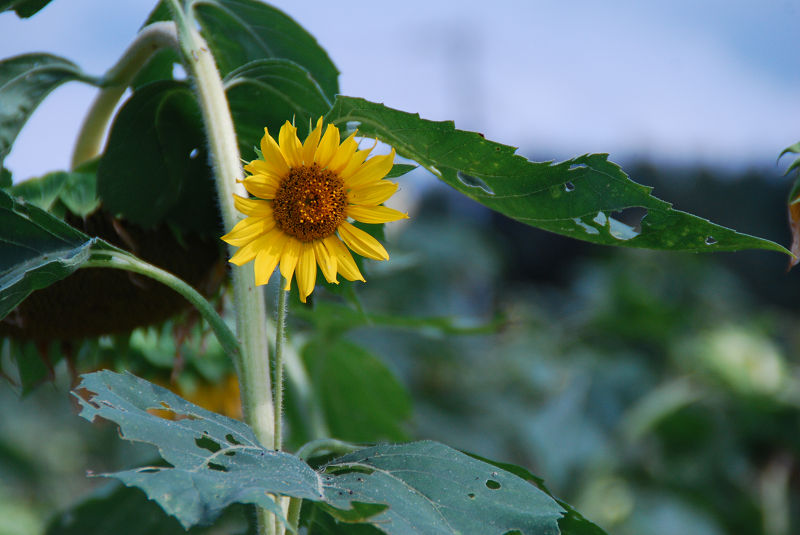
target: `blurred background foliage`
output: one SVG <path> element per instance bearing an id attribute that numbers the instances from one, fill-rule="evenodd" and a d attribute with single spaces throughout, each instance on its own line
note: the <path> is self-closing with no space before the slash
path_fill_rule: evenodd
<path id="1" fill-rule="evenodd" d="M 386 229 L 392 262 L 365 265 L 367 283 L 350 292 L 316 294 L 315 313 L 297 304 L 290 327 L 295 357 L 305 363 L 305 376 L 289 370 L 287 415 L 291 445 L 324 434 L 359 442 L 429 438 L 490 458 L 516 463 L 543 477 L 551 490 L 612 534 L 787 535 L 800 531 L 800 434 L 800 373 L 796 273 L 786 273 L 783 255 L 761 252 L 709 255 L 680 254 L 601 247 L 542 232 L 495 214 L 429 179 L 421 169 L 398 179 L 412 204 L 410 221 Z M 118 439 L 114 425 L 90 425 L 75 416 L 66 363 L 55 365 L 56 381 L 39 386 L 20 400 L 18 389 L 0 385 L 0 534 L 40 534 L 51 521 L 50 510 L 64 510 L 107 481 L 84 477 L 87 469 L 97 473 L 151 459 L 153 452 Z M 171 385 L 185 397 L 235 417 L 238 397 L 229 365 L 213 336 L 186 313 L 162 326 L 138 330 L 129 337 L 104 338 L 80 349 L 92 355 L 77 361 L 81 368 L 111 366 Z M 707 169 L 665 169 L 642 162 L 624 166 L 634 180 L 655 187 L 655 195 L 675 201 L 676 207 L 784 244 L 790 240 L 783 209 L 787 186 L 775 173 L 747 172 L 739 175 Z M 316 421 L 302 422 L 296 416 L 303 402 L 317 406 Z M 3 369 L 10 369 L 11 347 L 7 340 L 2 347 Z M 54 519 L 49 533 L 68 533 L 58 529 L 69 517 Z"/>

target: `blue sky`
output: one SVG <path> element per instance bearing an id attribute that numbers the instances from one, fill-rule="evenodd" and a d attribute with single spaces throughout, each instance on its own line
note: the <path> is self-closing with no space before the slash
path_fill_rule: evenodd
<path id="1" fill-rule="evenodd" d="M 354 3 L 280 0 L 272 3 L 290 14 L 316 36 L 342 72 L 342 93 L 364 97 L 435 120 L 454 119 L 458 128 L 480 131 L 488 138 L 519 147 L 522 154 L 535 159 L 562 159 L 588 152 L 609 152 L 617 162 L 645 156 L 656 161 L 737 168 L 753 166 L 781 171 L 773 165 L 779 150 L 800 139 L 800 59 L 796 52 L 800 3 L 787 1 L 590 1 L 586 0 L 476 1 L 407 0 L 388 7 L 382 2 Z M 150 0 L 56 0 L 32 20 L 19 20 L 12 14 L 0 14 L 0 57 L 34 51 L 54 52 L 73 60 L 89 73 L 100 74 L 117 59 L 153 5 Z M 95 90 L 73 82 L 55 91 L 26 126 L 6 163 L 18 179 L 66 167 L 77 128 Z"/>

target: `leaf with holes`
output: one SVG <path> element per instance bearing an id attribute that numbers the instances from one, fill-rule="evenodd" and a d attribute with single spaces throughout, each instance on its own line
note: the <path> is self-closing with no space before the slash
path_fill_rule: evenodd
<path id="1" fill-rule="evenodd" d="M 690 214 L 673 209 L 670 204 L 651 195 L 651 189 L 633 182 L 616 164 L 608 161 L 606 154 L 583 155 L 558 164 L 532 162 L 515 154 L 515 148 L 486 140 L 479 134 L 455 129 L 452 122 L 437 122 L 421 119 L 418 115 L 396 110 L 362 99 L 339 96 L 326 118 L 343 129 L 358 128 L 360 135 L 373 136 L 393 146 L 400 155 L 416 161 L 455 189 L 490 208 L 529 225 L 560 234 L 599 244 L 694 252 L 731 251 L 746 249 L 763 249 L 789 253 L 786 249 L 771 241 L 739 233 Z M 640 221 L 626 221 L 628 212 L 646 214 Z"/>
<path id="2" fill-rule="evenodd" d="M 0 166 L 8 154 L 17 136 L 25 123 L 39 104 L 50 92 L 63 83 L 74 80 L 91 81 L 75 64 L 66 59 L 52 55 L 39 53 L 16 56 L 0 61 Z M 24 2 L 17 9 L 22 9 Z"/>
<path id="3" fill-rule="evenodd" d="M 132 375 L 102 371 L 83 376 L 79 389 L 92 393 L 85 399 L 79 396 L 82 407 L 81 416 L 90 421 L 98 417 L 118 423 L 123 439 L 156 445 L 161 456 L 171 466 L 145 467 L 105 475 L 121 480 L 125 485 L 139 487 L 168 513 L 176 517 L 185 528 L 211 522 L 231 503 L 251 503 L 268 509 L 282 517 L 281 509 L 267 493 L 276 493 L 319 501 L 322 491 L 318 474 L 300 459 L 292 455 L 267 449 L 259 444 L 252 430 L 242 422 L 208 411 L 190 403 L 169 391 Z M 174 420 L 166 420 L 161 415 L 171 416 Z"/>
<path id="4" fill-rule="evenodd" d="M 327 495 L 352 502 L 389 504 L 388 508 L 375 514 L 373 510 L 368 511 L 369 516 L 358 520 L 369 523 L 389 535 L 478 533 L 485 535 L 501 535 L 515 530 L 524 535 L 559 534 L 558 522 L 564 511 L 551 497 L 526 481 L 509 472 L 473 458 L 440 443 L 424 441 L 407 444 L 378 446 L 357 451 L 325 464 Z M 341 520 L 353 521 L 330 507 L 327 511 Z M 342 507 L 336 500 L 331 505 Z"/>

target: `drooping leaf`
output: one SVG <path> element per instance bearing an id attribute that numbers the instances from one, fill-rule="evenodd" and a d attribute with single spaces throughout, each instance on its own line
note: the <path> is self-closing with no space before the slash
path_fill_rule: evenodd
<path id="1" fill-rule="evenodd" d="M 411 404 L 409 394 L 388 368 L 376 357 L 362 347 L 341 339 L 332 342 L 327 340 L 314 341 L 304 346 L 303 357 L 311 376 L 321 378 L 313 384 L 319 403 L 323 410 L 332 435 L 351 442 L 376 442 L 380 440 L 402 441 L 408 438 L 402 426 L 411 415 Z"/>
<path id="2" fill-rule="evenodd" d="M 280 10 L 256 0 L 192 0 L 190 7 L 201 26 L 203 35 L 211 48 L 219 69 L 223 76 L 253 61 L 272 58 L 289 60 L 305 68 L 317 82 L 330 101 L 338 92 L 338 71 L 325 51 L 307 31 Z"/>
<path id="3" fill-rule="evenodd" d="M 54 203 L 58 198 L 64 186 L 67 177 L 67 173 L 60 171 L 55 171 L 44 175 L 40 177 L 33 178 L 20 182 L 9 189 L 9 193 L 15 197 L 23 199 L 27 202 L 45 211 L 49 211 Z"/>
<path id="4" fill-rule="evenodd" d="M 46 211 L 59 212 L 54 207 L 59 201 L 73 214 L 83 217 L 95 211 L 99 205 L 96 192 L 96 174 L 92 172 L 77 171 L 73 172 L 55 171 L 40 177 L 32 178 L 18 183 L 9 188 L 9 192 L 15 197 L 20 198 Z"/>
<path id="5" fill-rule="evenodd" d="M 501 535 L 516 529 L 523 535 L 557 534 L 562 510 L 546 493 L 511 473 L 434 442 L 368 447 L 327 463 L 318 473 L 298 457 L 264 448 L 245 424 L 201 409 L 166 390 L 131 375 L 103 371 L 85 375 L 79 388 L 90 393 L 79 400 L 83 408 L 81 415 L 92 422 L 97 416 L 118 423 L 123 438 L 155 445 L 169 466 L 151 466 L 110 474 L 127 485 L 141 488 L 186 527 L 213 520 L 223 508 L 232 503 L 250 503 L 280 511 L 266 493 L 282 494 L 325 503 L 327 512 L 346 522 L 365 522 L 390 535 L 473 533 Z M 171 412 L 175 419 L 169 421 L 152 413 L 152 409 Z"/>
<path id="6" fill-rule="evenodd" d="M 329 484 L 339 487 L 353 501 L 364 503 L 389 503 L 389 508 L 362 520 L 389 534 L 398 535 L 421 533 L 432 534 L 479 533 L 483 535 L 502 535 L 515 530 L 524 535 L 558 534 L 558 521 L 563 511 L 551 497 L 526 481 L 504 470 L 475 459 L 439 443 L 424 441 L 407 444 L 382 445 L 358 451 L 335 460 L 323 467 L 330 478 Z M 338 510 L 328 509 L 333 515 L 338 516 Z"/>
<path id="7" fill-rule="evenodd" d="M 257 60 L 236 69 L 229 74 L 225 82 L 226 90 L 240 145 L 240 150 L 246 159 L 253 159 L 253 146 L 257 146 L 264 133 L 264 128 L 268 127 L 273 134 L 277 134 L 280 127 L 288 120 L 296 123 L 301 139 L 307 135 L 309 122 L 315 121 L 329 110 L 331 104 L 317 83 L 304 68 L 290 61 L 282 59 Z"/>
<path id="8" fill-rule="evenodd" d="M 99 165 L 97 177 L 97 192 L 105 209 L 145 228 L 152 227 L 165 220 L 182 230 L 209 233 L 218 233 L 218 218 L 213 181 L 206 154 L 206 144 L 199 112 L 191 91 L 186 83 L 171 81 L 162 81 L 146 85 L 132 95 L 119 112 L 111 128 L 106 149 Z"/>
<path id="9" fill-rule="evenodd" d="M 0 319 L 2 319 L 33 291 L 47 286 L 68 276 L 88 260 L 92 251 L 114 248 L 100 239 L 91 238 L 25 200 L 17 200 L 4 191 L 0 190 Z"/>
<path id="10" fill-rule="evenodd" d="M 250 533 L 247 520 L 241 507 L 232 507 L 224 513 L 214 527 L 197 527 L 186 531 L 175 518 L 166 515 L 156 503 L 147 499 L 146 495 L 137 489 L 115 484 L 102 487 L 91 495 L 68 510 L 58 513 L 50 522 L 44 535 L 142 535 L 201 535 L 219 533 L 241 534 Z"/>
<path id="11" fill-rule="evenodd" d="M 455 189 L 490 208 L 529 225 L 560 234 L 600 244 L 682 251 L 705 252 L 762 249 L 787 252 L 782 246 L 767 240 L 739 233 L 690 214 L 673 209 L 670 204 L 651 195 L 651 189 L 633 182 L 616 164 L 609 162 L 605 154 L 583 155 L 558 164 L 532 162 L 515 154 L 515 148 L 487 140 L 477 133 L 456 130 L 452 122 L 435 122 L 422 119 L 417 115 L 396 110 L 361 99 L 339 96 L 326 119 L 341 127 L 358 128 L 360 134 L 377 138 L 393 146 L 398 154 L 416 161 Z M 623 222 L 614 214 L 627 209 L 644 209 L 646 214 L 639 224 Z"/>
<path id="12" fill-rule="evenodd" d="M 0 0 L 0 12 L 11 10 L 13 9 L 20 18 L 29 18 L 46 6 L 52 0 Z"/>
<path id="13" fill-rule="evenodd" d="M 37 53 L 17 56 L 0 61 L 0 165 L 8 154 L 17 136 L 27 120 L 39 104 L 50 92 L 63 83 L 75 80 L 92 82 L 75 64 L 63 58 L 48 54 Z M 33 6 L 34 2 L 23 2 L 18 5 L 22 10 L 28 3 Z"/>

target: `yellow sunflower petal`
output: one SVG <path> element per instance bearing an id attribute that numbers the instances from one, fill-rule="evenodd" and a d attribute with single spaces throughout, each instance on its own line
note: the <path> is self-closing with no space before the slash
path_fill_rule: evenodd
<path id="1" fill-rule="evenodd" d="M 323 242 L 331 256 L 336 260 L 338 273 L 339 273 L 348 280 L 353 281 L 358 280 L 366 282 L 359 270 L 351 254 L 342 242 L 334 235 L 324 238 Z"/>
<path id="2" fill-rule="evenodd" d="M 337 261 L 335 256 L 331 255 L 325 246 L 322 240 L 314 240 L 312 243 L 316 259 L 325 278 L 330 283 L 338 284 L 337 276 Z"/>
<path id="3" fill-rule="evenodd" d="M 377 205 L 382 203 L 389 199 L 398 189 L 398 184 L 385 180 L 381 180 L 376 183 L 371 183 L 354 189 L 349 192 L 347 196 L 349 202 L 353 204 L 366 205 Z"/>
<path id="4" fill-rule="evenodd" d="M 309 165 L 314 164 L 314 158 L 319 142 L 321 136 L 323 121 L 321 116 L 317 122 L 316 126 L 309 134 L 303 144 L 302 153 L 304 164 Z"/>
<path id="5" fill-rule="evenodd" d="M 220 238 L 232 246 L 240 247 L 246 244 L 272 229 L 275 225 L 275 220 L 272 218 L 248 217 L 238 222 L 230 232 Z"/>
<path id="6" fill-rule="evenodd" d="M 392 169 L 395 153 L 393 148 L 389 155 L 381 155 L 375 156 L 365 162 L 358 171 L 357 171 L 350 177 L 345 179 L 345 185 L 351 189 L 372 182 L 376 182 L 384 177 Z"/>
<path id="7" fill-rule="evenodd" d="M 344 140 L 338 148 L 335 154 L 328 165 L 328 169 L 337 174 L 346 167 L 355 153 L 358 147 L 358 143 L 355 139 L 355 133 L 354 133 Z"/>
<path id="8" fill-rule="evenodd" d="M 240 266 L 249 262 L 255 258 L 258 252 L 268 246 L 270 240 L 275 236 L 272 235 L 279 231 L 273 228 L 273 230 L 250 242 L 239 248 L 234 255 L 230 258 L 229 262 L 234 264 Z"/>
<path id="9" fill-rule="evenodd" d="M 278 231 L 273 234 L 268 244 L 256 254 L 254 266 L 255 279 L 256 285 L 262 285 L 267 284 L 281 257 L 282 250 L 289 237 L 285 233 Z"/>
<path id="10" fill-rule="evenodd" d="M 283 175 L 276 174 L 274 167 L 263 160 L 253 160 L 244 166 L 244 170 L 250 173 L 254 177 L 263 177 L 265 179 L 272 179 L 279 180 Z"/>
<path id="11" fill-rule="evenodd" d="M 408 215 L 399 211 L 383 206 L 360 206 L 352 205 L 347 207 L 347 216 L 364 223 L 375 224 L 385 223 L 402 219 L 408 218 Z"/>
<path id="12" fill-rule="evenodd" d="M 342 239 L 349 248 L 362 256 L 378 260 L 388 260 L 389 256 L 384 247 L 373 237 L 364 231 L 345 221 L 340 224 L 338 228 L 339 234 Z"/>
<path id="13" fill-rule="evenodd" d="M 255 216 L 262 217 L 271 216 L 273 212 L 271 203 L 263 200 L 247 198 L 234 194 L 234 204 L 237 210 L 249 216 Z"/>
<path id="14" fill-rule="evenodd" d="M 340 140 L 338 128 L 332 124 L 329 124 L 320 142 L 314 157 L 314 161 L 322 168 L 326 168 L 336 153 L 339 146 L 339 140 Z"/>
<path id="15" fill-rule="evenodd" d="M 342 170 L 338 172 L 339 176 L 345 181 L 359 170 L 361 166 L 374 147 L 374 146 L 367 149 L 358 151 L 354 153 L 347 165 Z"/>
<path id="16" fill-rule="evenodd" d="M 242 181 L 247 191 L 252 194 L 262 199 L 270 200 L 274 198 L 280 184 L 280 181 L 262 176 L 251 176 Z"/>
<path id="17" fill-rule="evenodd" d="M 317 264 L 314 249 L 312 243 L 303 243 L 301 247 L 301 253 L 298 261 L 296 270 L 299 293 L 301 302 L 305 303 L 307 296 L 313 292 L 316 280 Z"/>
<path id="18" fill-rule="evenodd" d="M 288 121 L 286 121 L 279 132 L 279 143 L 280 149 L 284 156 L 285 160 L 289 167 L 297 167 L 301 166 L 303 161 L 302 150 L 302 146 L 297 136 L 297 129 Z"/>
<path id="19" fill-rule="evenodd" d="M 291 286 L 291 281 L 300 256 L 302 246 L 302 242 L 290 236 L 285 245 L 281 254 L 280 265 L 280 272 L 286 280 L 286 284 L 283 290 L 289 290 Z"/>
<path id="20" fill-rule="evenodd" d="M 265 132 L 260 144 L 261 151 L 264 158 L 265 167 L 270 174 L 281 177 L 285 175 L 289 169 L 283 154 L 278 144 L 269 134 L 268 130 L 266 127 L 263 132 Z"/>

